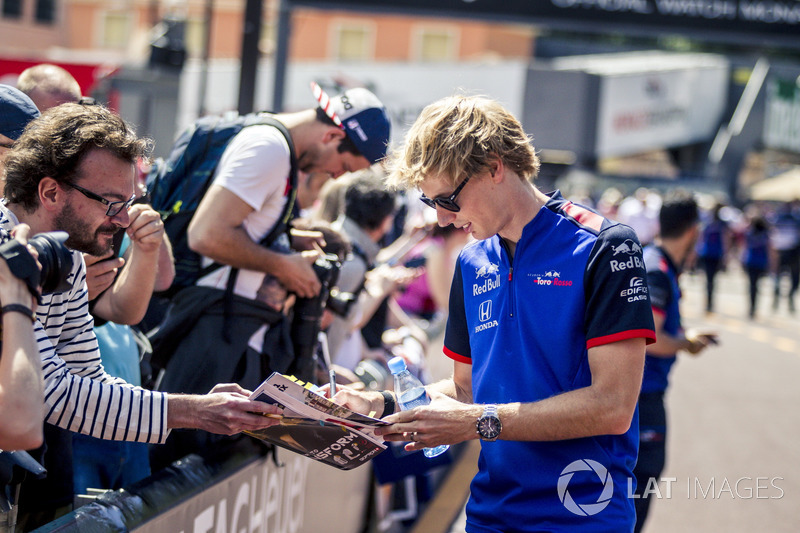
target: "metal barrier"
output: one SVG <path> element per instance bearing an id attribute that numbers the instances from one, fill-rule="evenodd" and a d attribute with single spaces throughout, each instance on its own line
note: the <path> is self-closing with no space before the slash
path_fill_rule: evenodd
<path id="1" fill-rule="evenodd" d="M 372 471 L 368 466 L 344 472 L 292 453 L 278 449 L 276 462 L 270 457 L 232 457 L 221 464 L 208 463 L 196 455 L 192 455 L 140 482 L 121 490 L 102 493 L 91 502 L 40 528 L 36 532 L 76 532 L 84 533 L 122 531 L 141 533 L 179 532 L 184 533 L 226 532 L 299 533 L 326 531 L 358 532 L 363 529 L 371 496 Z"/>

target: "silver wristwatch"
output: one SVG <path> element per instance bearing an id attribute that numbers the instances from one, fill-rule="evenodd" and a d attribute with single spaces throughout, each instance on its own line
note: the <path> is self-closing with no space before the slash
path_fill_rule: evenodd
<path id="1" fill-rule="evenodd" d="M 477 419 L 476 426 L 477 432 L 482 441 L 496 441 L 502 430 L 502 424 L 498 416 L 497 410 L 497 406 L 489 404 L 485 406 L 481 417 Z"/>

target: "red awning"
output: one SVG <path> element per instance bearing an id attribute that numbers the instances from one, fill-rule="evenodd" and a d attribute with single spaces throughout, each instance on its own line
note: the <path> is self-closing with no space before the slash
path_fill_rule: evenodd
<path id="1" fill-rule="evenodd" d="M 25 60 L 0 58 L 0 83 L 14 85 L 19 74 L 28 67 L 43 63 L 48 63 L 57 65 L 68 71 L 76 80 L 80 86 L 83 95 L 90 95 L 95 86 L 101 79 L 114 73 L 119 67 L 115 65 L 103 64 L 69 63 L 57 61 L 41 60 Z"/>

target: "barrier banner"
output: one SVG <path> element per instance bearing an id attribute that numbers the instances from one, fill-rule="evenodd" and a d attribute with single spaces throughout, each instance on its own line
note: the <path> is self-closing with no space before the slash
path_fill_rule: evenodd
<path id="1" fill-rule="evenodd" d="M 197 456 L 190 456 L 168 468 L 126 489 L 103 494 L 94 502 L 86 505 L 36 531 L 40 533 L 55 532 L 131 531 L 137 533 L 162 533 L 167 531 L 178 533 L 315 533 L 321 531 L 360 531 L 365 523 L 372 476 L 371 468 L 365 467 L 348 471 L 341 471 L 290 452 L 277 450 L 278 467 L 271 457 L 233 458 L 225 465 L 208 464 Z"/>

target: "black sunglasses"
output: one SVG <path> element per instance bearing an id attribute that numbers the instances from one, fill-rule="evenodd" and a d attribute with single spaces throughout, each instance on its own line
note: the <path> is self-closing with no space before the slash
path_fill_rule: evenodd
<path id="1" fill-rule="evenodd" d="M 467 176 L 457 187 L 450 196 L 441 196 L 433 198 L 429 198 L 422 194 L 420 198 L 421 201 L 431 208 L 436 209 L 437 205 L 449 211 L 454 212 L 460 211 L 460 206 L 454 201 L 471 177 Z"/>
<path id="2" fill-rule="evenodd" d="M 111 201 L 80 186 L 67 182 L 66 185 L 78 191 L 88 198 L 99 202 L 107 206 L 106 216 L 112 217 L 118 215 L 123 209 L 128 210 L 136 198 L 135 192 L 127 201 Z"/>

